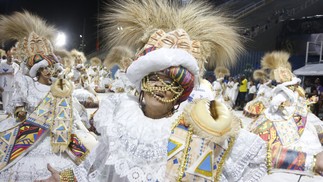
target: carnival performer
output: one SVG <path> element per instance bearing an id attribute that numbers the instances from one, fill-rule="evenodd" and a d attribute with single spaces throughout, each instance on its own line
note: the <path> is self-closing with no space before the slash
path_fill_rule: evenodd
<path id="1" fill-rule="evenodd" d="M 4 111 L 6 111 L 8 105 L 12 98 L 12 97 L 14 90 L 14 82 L 15 76 L 19 70 L 19 65 L 14 62 L 14 56 L 13 58 L 14 50 L 14 46 L 8 45 L 5 47 L 6 55 L 7 55 L 5 60 L 3 60 L 0 64 L 0 89 L 2 93 L 2 106 Z"/>
<path id="2" fill-rule="evenodd" d="M 228 96 L 225 96 L 226 89 L 226 85 L 224 82 L 224 78 L 225 76 L 229 76 L 230 73 L 228 69 L 224 67 L 217 67 L 214 71 L 215 76 L 216 74 L 216 79 L 212 84 L 213 88 L 215 91 L 215 100 L 217 100 L 220 102 L 226 103 L 226 105 L 230 108 L 232 108 L 233 104 Z"/>
<path id="3" fill-rule="evenodd" d="M 100 103 L 100 107 L 94 118 L 98 130 L 101 134 L 101 141 L 97 148 L 81 166 L 60 173 L 51 167 L 52 177 L 44 181 L 76 178 L 78 182 L 87 181 L 204 181 L 259 181 L 266 172 L 265 159 L 265 144 L 259 137 L 239 128 L 239 121 L 226 106 L 218 102 L 210 102 L 204 99 L 195 101 L 185 107 L 185 111 L 176 111 L 176 107 L 182 102 L 186 100 L 199 80 L 199 70 L 198 63 L 204 63 L 205 58 L 211 56 L 211 52 L 217 52 L 221 55 L 235 56 L 240 47 L 239 37 L 233 27 L 226 23 L 226 19 L 216 14 L 209 4 L 200 2 L 191 2 L 182 7 L 176 0 L 170 4 L 166 1 L 141 1 L 125 0 L 115 5 L 104 17 L 109 26 L 105 30 L 110 37 L 109 44 L 113 43 L 137 47 L 139 51 L 135 60 L 127 69 L 126 74 L 129 79 L 141 93 L 139 98 L 126 94 L 115 94 Z M 122 25 L 124 31 L 115 31 L 115 28 Z M 211 51 L 201 53 L 201 49 Z M 202 38 L 211 37 L 212 41 Z M 201 32 L 203 26 L 206 31 Z M 177 27 L 186 28 L 187 32 L 183 29 Z M 141 44 L 144 39 L 146 44 Z"/>
<path id="4" fill-rule="evenodd" d="M 271 84 L 271 80 L 269 80 L 265 71 L 263 70 L 255 70 L 253 74 L 253 79 L 259 81 L 259 82 L 260 85 L 258 89 L 256 98 L 246 104 L 243 114 L 247 117 L 253 118 L 257 118 L 269 105 L 269 103 L 271 99 L 272 91 L 271 93 L 272 89 L 270 86 Z"/>
<path id="5" fill-rule="evenodd" d="M 71 79 L 74 82 L 75 88 L 73 92 L 73 96 L 83 105 L 86 107 L 91 107 L 89 108 L 97 107 L 98 105 L 98 101 L 97 94 L 91 86 L 91 79 L 87 72 L 86 68 L 84 64 L 86 60 L 86 57 L 85 57 L 83 52 L 80 52 L 75 49 L 71 50 L 71 55 L 74 60 L 74 66 L 72 70 L 73 75 Z"/>
<path id="6" fill-rule="evenodd" d="M 15 91 L 14 96 L 10 105 L 13 111 L 22 121 L 0 133 L 0 181 L 33 181 L 40 178 L 46 178 L 50 173 L 45 169 L 48 161 L 58 168 L 63 169 L 72 167 L 82 162 L 90 151 L 97 143 L 96 139 L 90 134 L 84 126 L 78 114 L 78 112 L 73 106 L 77 101 L 70 96 L 73 90 L 73 85 L 66 80 L 60 79 L 51 84 L 51 69 L 57 61 L 52 49 L 50 39 L 55 29 L 47 24 L 46 22 L 37 16 L 25 11 L 21 13 L 16 11 L 13 15 L 3 16 L 0 17 L 0 34 L 6 38 L 1 37 L 1 41 L 11 39 L 20 41 L 21 44 L 28 45 L 24 51 L 29 55 L 26 64 L 29 68 L 29 76 L 21 75 L 16 81 L 18 86 Z M 22 115 L 26 115 L 23 120 Z"/>
<path id="7" fill-rule="evenodd" d="M 118 65 L 119 69 L 117 71 L 114 76 L 115 78 L 111 85 L 110 90 L 117 93 L 127 92 L 128 93 L 134 90 L 134 86 L 129 80 L 126 76 L 126 71 L 127 67 L 131 64 L 134 54 L 128 47 L 122 46 L 116 46 L 111 49 L 108 54 L 104 61 L 105 65 L 108 69 L 111 69 L 114 65 Z"/>
<path id="8" fill-rule="evenodd" d="M 71 54 L 69 51 L 62 49 L 55 49 L 54 52 L 54 56 L 55 54 L 60 64 L 60 67 L 55 69 L 58 72 L 54 72 L 53 75 L 60 78 L 70 79 L 72 77 L 69 74 L 71 73 L 71 69 L 73 65 L 74 64 L 72 59 Z"/>
<path id="9" fill-rule="evenodd" d="M 101 86 L 100 84 L 100 89 L 105 89 L 105 92 L 109 92 L 112 84 L 113 80 L 111 76 L 111 72 L 106 66 L 102 66 L 104 67 L 100 70 L 100 77 L 101 83 L 100 81 Z"/>
<path id="10" fill-rule="evenodd" d="M 272 100 L 271 100 L 269 105 L 264 111 L 249 127 L 252 132 L 260 136 L 265 141 L 268 143 L 268 150 L 267 159 L 269 175 L 265 178 L 265 181 L 271 181 L 274 179 L 281 181 L 286 174 L 282 173 L 292 173 L 300 175 L 307 175 L 312 176 L 319 173 L 323 170 L 323 158 L 322 146 L 319 140 L 318 134 L 313 124 L 309 119 L 308 114 L 308 105 L 305 99 L 305 92 L 300 92 L 298 87 L 300 80 L 292 74 L 290 69 L 288 67 L 288 62 L 289 54 L 282 51 L 275 51 L 264 56 L 271 60 L 270 62 L 271 76 L 279 83 L 273 90 Z M 289 175 L 290 179 L 297 179 L 300 177 L 298 176 Z"/>
<path id="11" fill-rule="evenodd" d="M 90 59 L 90 64 L 91 64 L 89 68 L 88 69 L 88 73 L 91 79 L 92 88 L 95 89 L 99 87 L 100 85 L 100 72 L 102 63 L 101 59 L 98 58 L 98 57 L 94 57 Z"/>

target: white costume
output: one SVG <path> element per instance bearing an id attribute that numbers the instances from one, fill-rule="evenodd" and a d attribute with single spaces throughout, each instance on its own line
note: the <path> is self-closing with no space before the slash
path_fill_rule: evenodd
<path id="1" fill-rule="evenodd" d="M 111 90 L 113 90 L 115 92 L 120 92 L 122 89 L 125 92 L 129 93 L 130 92 L 134 89 L 134 87 L 133 85 L 126 76 L 126 74 L 124 70 L 122 70 L 118 69 L 115 74 L 115 78 L 112 84 Z"/>
<path id="2" fill-rule="evenodd" d="M 0 63 L 0 73 L 4 74 L 8 73 L 12 73 L 11 74 L 5 75 L 0 75 L 0 87 L 3 89 L 2 96 L 3 110 L 6 110 L 8 105 L 12 98 L 12 95 L 14 91 L 14 81 L 16 73 L 19 71 L 19 65 L 14 62 L 11 62 L 13 63 L 9 65 L 5 59 L 4 61 Z"/>
<path id="3" fill-rule="evenodd" d="M 63 169 L 73 167 L 77 163 L 81 163 L 96 143 L 96 139 L 87 131 L 82 122 L 79 113 L 73 105 L 78 103 L 70 96 L 73 88 L 71 83 L 65 80 L 59 80 L 50 86 L 42 84 L 33 79 L 40 73 L 39 78 L 43 78 L 45 82 L 49 84 L 50 69 L 57 61 L 53 55 L 51 43 L 43 34 L 50 36 L 51 32 L 55 32 L 52 27 L 48 27 L 44 20 L 25 11 L 23 13 L 17 12 L 10 16 L 2 16 L 0 26 L 9 27 L 17 27 L 21 28 L 21 38 L 18 35 L 19 30 L 9 37 L 18 36 L 16 39 L 23 45 L 28 45 L 24 51 L 28 54 L 27 66 L 30 68 L 29 73 L 30 77 L 18 73 L 15 78 L 15 91 L 11 102 L 8 111 L 12 112 L 23 111 L 27 111 L 27 117 L 19 123 L 13 123 L 14 126 L 6 129 L 0 133 L 0 181 L 32 181 L 45 178 L 51 175 L 47 170 L 47 164 L 52 163 L 56 168 Z M 4 33 L 9 35 L 13 32 L 9 31 Z M 0 27 L 1 31 L 7 29 Z M 45 68 L 40 72 L 40 68 Z"/>
<path id="4" fill-rule="evenodd" d="M 100 103 L 100 108 L 94 118 L 96 122 L 96 127 L 102 135 L 98 147 L 81 166 L 75 167 L 73 172 L 79 182 L 88 181 L 116 181 L 120 182 L 127 181 L 145 181 L 149 179 L 161 181 L 173 181 L 177 178 L 176 168 L 171 167 L 174 160 L 180 160 L 167 155 L 167 147 L 171 147 L 168 141 L 171 137 L 171 127 L 179 116 L 180 112 L 174 114 L 172 117 L 159 119 L 152 119 L 145 116 L 138 105 L 137 98 L 124 94 L 118 94 L 108 98 Z M 264 160 L 266 149 L 264 144 L 260 138 L 245 131 L 241 130 L 235 142 L 232 150 L 224 165 L 220 181 L 258 181 L 266 171 L 266 166 Z M 222 149 L 227 149 L 228 145 L 227 140 L 224 145 L 220 146 Z M 208 150 L 206 147 L 200 155 L 201 158 Z M 186 175 L 191 177 L 191 172 L 186 169 Z M 193 135 L 194 140 L 200 141 L 198 136 Z M 201 175 L 201 179 L 210 180 L 206 176 Z M 206 139 L 205 144 L 215 145 Z M 94 170 L 88 175 L 89 170 L 92 165 Z M 182 146 L 177 152 L 181 153 L 184 149 Z M 192 160 L 189 165 L 193 166 L 194 162 Z M 198 143 L 201 145 L 207 147 L 202 143 Z M 183 129 L 178 128 L 179 132 Z"/>
<path id="5" fill-rule="evenodd" d="M 232 181 L 259 181 L 266 172 L 265 158 L 266 148 L 263 141 L 258 137 L 244 130 L 240 130 L 239 120 L 235 118 L 226 106 L 218 102 L 211 102 L 216 104 L 216 110 L 219 117 L 215 119 L 211 117 L 207 99 L 198 99 L 192 103 L 186 105 L 184 111 L 171 112 L 169 116 L 161 116 L 157 119 L 153 119 L 145 115 L 142 108 L 142 102 L 136 97 L 126 94 L 117 93 L 112 95 L 101 102 L 100 107 L 94 117 L 94 123 L 101 136 L 98 146 L 81 165 L 73 168 L 73 173 L 78 182 L 90 181 L 132 182 L 139 181 L 221 181 L 225 182 Z M 140 93 L 153 95 L 153 102 L 170 103 L 174 101 L 183 102 L 188 98 L 194 87 L 198 87 L 199 79 L 199 70 L 198 63 L 205 63 L 205 59 L 197 59 L 203 55 L 198 55 L 200 50 L 198 36 L 194 41 L 190 39 L 189 33 L 182 29 L 173 28 L 175 22 L 179 22 L 188 15 L 198 19 L 194 20 L 200 23 L 205 17 L 200 15 L 208 15 L 208 25 L 219 18 L 212 13 L 208 13 L 208 9 L 200 4 L 187 4 L 189 10 L 193 9 L 197 11 L 189 11 L 181 6 L 172 6 L 166 1 L 122 1 L 113 7 L 115 13 L 105 17 L 112 26 L 123 24 L 123 31 L 113 31 L 115 41 L 122 45 L 123 41 L 130 44 L 128 37 L 135 41 L 142 40 L 144 34 L 147 39 L 147 32 L 151 33 L 147 42 L 143 47 L 138 47 L 138 56 L 127 69 L 126 76 Z M 232 28 L 222 24 L 220 25 L 228 29 L 220 34 L 215 33 L 206 37 L 214 38 L 214 42 L 207 40 L 207 44 L 219 41 L 218 37 L 222 37 Z M 131 16 L 136 9 L 149 13 L 138 18 Z M 166 98 L 155 93 L 169 91 L 175 95 L 171 98 Z M 234 40 L 236 33 L 231 31 L 226 40 Z M 159 78 L 159 74 L 171 79 L 169 83 Z M 150 22 L 161 23 L 159 26 L 147 24 L 147 14 Z M 200 30 L 195 23 L 189 22 L 197 31 L 197 35 Z M 211 51 L 220 45 L 215 43 L 208 49 Z M 228 44 L 234 53 L 236 44 Z M 156 76 L 157 80 L 149 80 L 151 74 Z M 168 24 L 159 18 L 165 15 L 165 21 L 172 22 Z M 136 30 L 138 37 L 134 37 L 132 30 Z M 211 123 L 220 123 L 215 127 L 210 127 Z M 169 33 L 159 28 L 159 27 L 165 27 Z M 187 19 L 180 23 L 188 23 Z M 210 122 L 206 122 L 204 118 L 208 118 Z M 150 12 L 160 12 L 158 15 Z M 134 18 L 134 21 L 129 21 L 129 18 Z M 174 18 L 173 22 L 167 18 Z M 175 17 L 166 16 L 170 14 Z M 226 50 L 222 53 L 227 54 Z"/>

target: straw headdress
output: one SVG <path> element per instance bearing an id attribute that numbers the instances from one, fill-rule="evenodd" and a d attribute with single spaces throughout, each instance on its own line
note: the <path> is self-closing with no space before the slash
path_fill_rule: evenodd
<path id="1" fill-rule="evenodd" d="M 265 54 L 261 61 L 262 70 L 263 69 L 269 69 L 270 71 L 270 79 L 275 80 L 280 83 L 287 82 L 292 80 L 293 75 L 291 71 L 291 65 L 288 61 L 290 54 L 286 52 L 282 51 L 273 51 L 275 52 L 267 53 Z"/>
<path id="2" fill-rule="evenodd" d="M 86 60 L 86 58 L 83 52 L 81 52 L 75 49 L 74 49 L 72 50 L 71 51 L 71 55 L 74 61 L 75 62 L 80 61 L 80 63 L 84 64 Z"/>
<path id="3" fill-rule="evenodd" d="M 225 76 L 231 75 L 230 74 L 230 72 L 227 68 L 223 67 L 219 66 L 221 67 L 217 67 L 214 71 L 214 75 L 215 74 L 217 79 L 222 78 Z"/>
<path id="4" fill-rule="evenodd" d="M 115 4 L 107 6 L 106 11 L 108 12 L 101 19 L 104 34 L 107 44 L 111 46 L 122 45 L 128 46 L 132 49 L 136 49 L 140 53 L 149 39 L 154 39 L 151 35 L 158 36 L 163 36 L 167 33 L 177 30 L 183 35 L 187 33 L 191 41 L 191 45 L 180 45 L 184 47 L 190 46 L 190 52 L 197 60 L 202 73 L 204 69 L 204 64 L 208 61 L 208 67 L 215 68 L 215 65 L 229 66 L 234 63 L 238 55 L 242 50 L 242 45 L 238 34 L 236 28 L 232 26 L 232 22 L 229 18 L 224 17 L 222 13 L 215 9 L 209 4 L 205 2 L 189 2 L 183 6 L 177 1 L 160 0 L 156 1 L 146 0 L 125 0 L 121 1 L 115 1 Z"/>
<path id="5" fill-rule="evenodd" d="M 17 50 L 19 55 L 24 59 L 38 53 L 37 50 L 34 49 L 32 41 L 36 39 L 44 42 L 40 52 L 47 55 L 53 53 L 53 48 L 51 44 L 51 40 L 53 40 L 56 32 L 56 29 L 52 26 L 46 23 L 46 21 L 39 17 L 26 11 L 21 12 L 16 12 L 11 15 L 0 15 L 0 41 L 4 43 L 4 42 L 9 41 L 16 40 L 19 42 Z"/>
<path id="6" fill-rule="evenodd" d="M 122 46 L 115 46 L 117 47 L 113 47 L 109 52 L 104 61 L 104 65 L 109 69 L 110 69 L 115 65 L 117 65 L 123 68 L 124 69 L 127 69 L 125 68 L 124 68 L 124 64 L 122 64 L 126 61 L 131 61 L 131 60 L 134 56 L 133 50 L 132 52 L 128 47 Z"/>
<path id="7" fill-rule="evenodd" d="M 266 81 L 267 79 L 267 74 L 264 70 L 258 69 L 259 70 L 255 70 L 253 73 L 253 79 L 256 80 L 261 80 Z"/>
<path id="8" fill-rule="evenodd" d="M 55 55 L 60 57 L 61 59 L 61 63 L 63 64 L 64 68 L 70 68 L 74 65 L 74 61 L 72 57 L 70 52 L 65 50 L 55 50 L 54 53 Z"/>
<path id="9" fill-rule="evenodd" d="M 101 63 L 101 61 L 102 60 L 97 57 L 94 57 L 90 59 L 90 62 L 91 66 L 101 66 L 102 61 Z"/>

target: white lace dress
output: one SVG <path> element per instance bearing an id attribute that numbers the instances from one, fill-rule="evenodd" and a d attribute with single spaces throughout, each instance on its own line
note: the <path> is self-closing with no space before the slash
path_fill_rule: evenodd
<path id="1" fill-rule="evenodd" d="M 171 128 L 172 124 L 179 117 L 180 113 L 175 113 L 172 117 L 159 119 L 151 119 L 146 117 L 140 108 L 136 98 L 126 94 L 114 94 L 104 100 L 100 104 L 100 108 L 94 118 L 96 127 L 101 134 L 101 138 L 97 147 L 80 166 L 74 168 L 73 170 L 78 182 L 89 181 L 125 182 L 154 181 L 172 181 L 172 176 L 166 176 L 167 153 L 168 141 L 171 134 Z M 221 181 L 259 181 L 266 172 L 265 158 L 266 148 L 263 141 L 257 136 L 242 130 L 234 145 L 233 149 L 225 164 L 221 178 Z M 177 174 L 177 170 L 172 173 Z"/>
<path id="2" fill-rule="evenodd" d="M 67 168 L 71 168 L 75 165 L 73 161 L 68 157 L 66 153 L 59 154 L 55 154 L 51 152 L 51 148 L 49 132 L 46 137 L 41 141 L 40 140 L 38 144 L 31 147 L 31 151 L 26 154 L 27 155 L 21 157 L 18 161 L 0 172 L 0 181 L 16 181 L 18 182 L 33 181 L 37 179 L 44 179 L 50 176 L 50 173 L 47 169 L 47 163 L 50 163 L 55 169 L 62 170 Z M 44 85 L 34 81 L 29 77 L 21 75 L 20 80 L 18 80 L 19 86 L 16 90 L 11 105 L 12 113 L 16 106 L 23 106 L 25 103 L 28 114 L 30 114 L 37 107 L 39 103 L 46 95 L 50 90 L 50 86 Z M 84 134 L 84 135 L 88 134 L 82 122 L 78 111 L 74 107 L 73 111 L 74 123 L 72 133 Z M 19 123 L 12 123 L 13 124 L 6 127 L 9 128 Z M 73 103 L 75 103 L 75 99 L 73 99 Z"/>

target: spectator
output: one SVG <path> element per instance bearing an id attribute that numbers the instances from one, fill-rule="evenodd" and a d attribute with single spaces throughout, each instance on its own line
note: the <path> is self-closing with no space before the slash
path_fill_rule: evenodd
<path id="1" fill-rule="evenodd" d="M 256 92 L 257 90 L 255 85 L 253 81 L 251 80 L 248 82 L 250 83 L 250 87 L 248 93 L 248 97 L 247 102 L 248 102 L 254 99 L 256 94 Z"/>
<path id="2" fill-rule="evenodd" d="M 240 83 L 238 97 L 237 107 L 238 110 L 242 110 L 243 109 L 245 104 L 246 96 L 248 90 L 247 85 L 248 85 L 248 81 L 245 76 L 246 75 L 242 75 L 240 78 Z"/>

